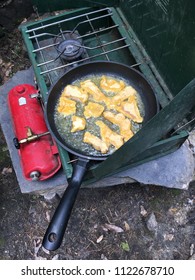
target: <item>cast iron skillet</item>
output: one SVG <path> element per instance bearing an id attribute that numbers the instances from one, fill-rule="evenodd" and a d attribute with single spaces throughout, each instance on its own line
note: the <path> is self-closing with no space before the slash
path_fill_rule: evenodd
<path id="1" fill-rule="evenodd" d="M 125 65 L 113 62 L 98 61 L 84 64 L 81 65 L 72 69 L 61 77 L 53 86 L 50 91 L 46 107 L 46 119 L 48 126 L 48 128 L 54 138 L 60 146 L 72 154 L 77 156 L 78 158 L 77 162 L 73 168 L 73 174 L 69 184 L 55 212 L 44 236 L 42 246 L 48 250 L 55 250 L 59 248 L 61 244 L 71 212 L 84 176 L 87 169 L 88 162 L 91 160 L 99 161 L 105 160 L 107 157 L 103 154 L 99 156 L 94 156 L 81 150 L 76 149 L 65 141 L 60 135 L 56 127 L 54 117 L 55 107 L 58 101 L 62 91 L 66 85 L 71 84 L 78 79 L 81 79 L 92 74 L 97 75 L 110 75 L 118 78 L 127 80 L 139 93 L 143 102 L 145 109 L 144 123 L 146 122 L 158 112 L 158 103 L 154 92 L 150 84 L 146 80 L 143 75 L 139 72 Z"/>

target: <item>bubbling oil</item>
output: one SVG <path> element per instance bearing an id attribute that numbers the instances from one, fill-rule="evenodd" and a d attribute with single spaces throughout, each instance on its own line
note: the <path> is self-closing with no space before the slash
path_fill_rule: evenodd
<path id="1" fill-rule="evenodd" d="M 86 120 L 86 126 L 84 130 L 71 133 L 72 123 L 72 115 L 65 116 L 57 111 L 57 107 L 59 106 L 59 100 L 58 100 L 55 107 L 54 119 L 57 130 L 61 137 L 69 147 L 73 150 L 77 150 L 86 155 L 93 156 L 102 156 L 102 152 L 98 151 L 88 144 L 83 142 L 84 133 L 87 131 L 96 136 L 100 138 L 100 131 L 99 127 L 94 123 L 97 121 L 102 121 L 111 129 L 120 135 L 120 131 L 118 126 L 112 123 L 106 119 L 102 116 L 94 118 L 95 117 L 91 117 Z M 116 95 L 116 92 L 108 92 L 104 90 L 100 87 L 100 82 L 102 78 L 103 74 L 93 75 L 85 76 L 84 78 L 75 80 L 71 85 L 74 85 L 80 87 L 80 83 L 90 79 L 97 87 L 101 89 L 101 91 L 104 95 L 108 97 L 112 97 Z M 77 101 L 76 104 L 76 115 L 80 117 L 84 118 L 84 107 L 87 105 Z M 144 117 L 145 112 L 144 111 L 144 106 L 140 96 L 138 91 L 136 95 L 138 108 L 142 117 Z M 142 128 L 142 124 L 131 121 L 131 130 L 135 133 Z M 128 81 L 112 75 L 106 75 L 106 78 L 110 79 L 114 79 L 118 82 L 122 80 L 125 84 L 125 86 L 129 86 L 130 84 Z M 94 101 L 93 96 L 89 95 L 88 101 L 94 102 L 103 105 L 106 111 L 106 106 L 104 102 L 100 102 Z M 114 146 L 111 145 L 109 149 L 107 154 L 103 154 L 106 156 L 112 153 L 116 150 Z M 119 113 L 114 109 L 108 111 L 115 113 Z"/>

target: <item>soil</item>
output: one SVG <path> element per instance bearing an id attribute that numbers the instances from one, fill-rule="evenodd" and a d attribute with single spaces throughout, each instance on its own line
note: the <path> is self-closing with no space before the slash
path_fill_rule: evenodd
<path id="1" fill-rule="evenodd" d="M 41 242 L 50 219 L 59 201 L 58 196 L 50 202 L 40 195 L 32 194 L 22 194 L 19 187 L 2 131 L 0 131 L 0 236 L 0 259 L 13 260 L 43 259 L 80 260 L 109 259 L 156 260 L 195 259 L 194 249 L 195 241 L 194 225 L 195 221 L 195 211 L 194 207 L 195 197 L 195 183 L 191 183 L 188 190 L 167 189 L 167 188 L 148 185 L 141 185 L 137 183 L 99 189 L 81 189 L 74 207 L 61 247 L 54 252 L 50 252 L 41 247 Z M 30 64 L 20 33 L 15 25 L 11 32 L 4 29 L 0 42 L 0 84 L 4 83 L 14 75 L 17 71 L 28 68 Z"/>

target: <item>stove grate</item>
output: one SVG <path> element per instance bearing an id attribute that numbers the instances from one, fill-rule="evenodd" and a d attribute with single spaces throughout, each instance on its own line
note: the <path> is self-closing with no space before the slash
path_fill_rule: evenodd
<path id="1" fill-rule="evenodd" d="M 28 38 L 32 43 L 33 47 L 32 53 L 34 54 L 36 65 L 40 71 L 40 75 L 43 76 L 47 87 L 51 86 L 61 75 L 72 67 L 77 66 L 78 64 L 92 60 L 105 60 L 110 61 L 117 60 L 117 57 L 120 57 L 119 62 L 128 60 L 127 57 L 131 57 L 128 62 L 131 66 L 135 66 L 139 65 L 131 56 L 129 49 L 130 44 L 127 42 L 126 37 L 120 34 L 119 29 L 119 24 L 116 24 L 113 19 L 113 14 L 112 9 L 107 8 L 92 11 L 68 18 L 66 18 L 49 23 L 42 21 L 40 26 L 33 27 L 29 27 L 26 31 Z M 67 55 L 71 50 L 77 54 L 70 59 Z M 69 40 L 67 40 L 67 34 L 69 34 Z"/>

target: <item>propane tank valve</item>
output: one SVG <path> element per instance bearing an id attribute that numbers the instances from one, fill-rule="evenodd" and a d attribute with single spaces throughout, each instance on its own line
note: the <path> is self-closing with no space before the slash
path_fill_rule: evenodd
<path id="1" fill-rule="evenodd" d="M 17 140 L 19 139 L 15 137 L 13 140 L 14 144 L 16 148 L 16 149 L 20 149 L 20 144 L 21 144 L 33 141 L 40 138 L 40 137 L 50 134 L 50 132 L 49 131 L 43 132 L 45 133 L 35 134 L 33 133 L 30 127 L 26 127 L 27 129 L 27 137 L 20 140 Z"/>
<path id="2" fill-rule="evenodd" d="M 40 98 L 40 93 L 34 93 L 29 95 L 31 99 L 32 98 L 36 98 L 40 99 L 41 97 Z"/>

